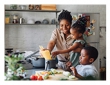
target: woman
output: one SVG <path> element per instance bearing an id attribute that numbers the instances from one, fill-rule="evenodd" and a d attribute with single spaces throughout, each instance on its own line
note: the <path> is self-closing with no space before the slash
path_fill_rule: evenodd
<path id="1" fill-rule="evenodd" d="M 61 50 L 69 48 L 72 44 L 73 39 L 72 38 L 70 32 L 70 30 L 72 22 L 72 17 L 69 11 L 65 10 L 64 10 L 59 14 L 58 18 L 59 26 L 59 28 L 54 30 L 52 33 L 50 40 L 47 46 L 47 49 L 49 49 L 50 53 L 54 48 L 56 45 L 56 50 Z M 64 69 L 62 70 L 67 70 L 67 68 L 66 64 L 69 59 L 69 55 L 70 57 L 69 53 L 63 53 L 65 54 L 61 54 L 57 55 L 58 62 L 58 66 L 57 64 L 58 68 Z M 77 49 L 76 52 L 78 51 L 79 53 L 80 49 Z"/>

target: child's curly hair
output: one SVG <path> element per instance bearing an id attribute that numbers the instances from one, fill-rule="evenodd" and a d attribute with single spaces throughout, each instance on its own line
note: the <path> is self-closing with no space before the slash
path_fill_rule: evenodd
<path id="1" fill-rule="evenodd" d="M 83 17 L 79 18 L 72 26 L 72 29 L 76 29 L 78 32 L 83 34 L 84 33 L 86 29 L 86 25 L 87 21 L 85 17 Z"/>

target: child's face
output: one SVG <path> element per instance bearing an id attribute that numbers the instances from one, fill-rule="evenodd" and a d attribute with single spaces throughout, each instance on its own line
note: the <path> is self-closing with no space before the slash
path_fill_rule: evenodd
<path id="1" fill-rule="evenodd" d="M 70 22 L 69 23 L 66 19 L 62 19 L 59 24 L 60 24 L 60 28 L 63 32 L 65 34 L 71 33 L 70 32 L 71 25 Z"/>
<path id="2" fill-rule="evenodd" d="M 79 63 L 83 65 L 91 64 L 92 62 L 91 63 L 91 58 L 89 58 L 89 56 L 86 50 L 84 49 L 82 49 L 81 52 L 81 56 L 79 58 Z"/>
<path id="3" fill-rule="evenodd" d="M 77 39 L 81 37 L 81 33 L 80 33 L 76 30 L 71 28 L 70 31 L 71 35 L 73 39 Z"/>

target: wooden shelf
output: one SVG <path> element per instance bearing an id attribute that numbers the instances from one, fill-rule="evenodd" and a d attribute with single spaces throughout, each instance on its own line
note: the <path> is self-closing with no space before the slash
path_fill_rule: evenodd
<path id="1" fill-rule="evenodd" d="M 27 12 L 59 12 L 61 11 L 55 10 L 15 10 L 9 9 L 5 9 L 5 11 L 14 11 Z"/>
<path id="2" fill-rule="evenodd" d="M 4 25 L 57 25 L 55 24 L 16 24 L 11 23 L 7 24 Z"/>

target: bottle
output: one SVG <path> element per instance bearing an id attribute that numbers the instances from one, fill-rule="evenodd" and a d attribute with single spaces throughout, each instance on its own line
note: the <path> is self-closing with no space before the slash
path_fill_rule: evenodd
<path id="1" fill-rule="evenodd" d="M 9 24 L 10 20 L 10 15 L 6 14 L 5 17 L 5 23 L 8 24 Z"/>

